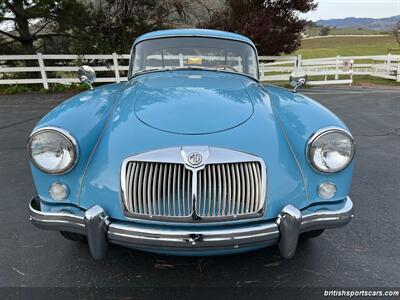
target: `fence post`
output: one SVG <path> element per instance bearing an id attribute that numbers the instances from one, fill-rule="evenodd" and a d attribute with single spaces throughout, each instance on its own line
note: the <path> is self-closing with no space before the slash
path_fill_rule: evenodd
<path id="1" fill-rule="evenodd" d="M 300 53 L 298 56 L 297 54 L 297 68 L 299 68 L 300 70 L 302 63 L 302 57 Z"/>
<path id="2" fill-rule="evenodd" d="M 391 63 L 391 53 L 388 53 L 387 55 L 386 64 L 386 68 L 385 73 L 386 71 L 386 75 L 390 75 Z"/>
<path id="3" fill-rule="evenodd" d="M 335 80 L 338 80 L 339 78 L 339 64 L 340 56 L 336 56 L 336 60 L 335 75 Z"/>
<path id="4" fill-rule="evenodd" d="M 46 74 L 44 62 L 43 58 L 42 53 L 37 53 L 38 61 L 40 69 L 42 81 L 43 81 L 43 85 L 44 89 L 48 90 L 49 88 L 47 80 L 47 76 Z"/>
<path id="5" fill-rule="evenodd" d="M 351 59 L 350 62 L 350 74 L 351 84 L 350 82 L 349 86 L 352 86 L 353 80 L 353 73 L 354 59 Z"/>
<path id="6" fill-rule="evenodd" d="M 116 81 L 118 84 L 120 81 L 120 76 L 119 71 L 118 58 L 116 53 L 114 53 L 116 52 L 112 53 L 113 59 L 114 68 Z"/>

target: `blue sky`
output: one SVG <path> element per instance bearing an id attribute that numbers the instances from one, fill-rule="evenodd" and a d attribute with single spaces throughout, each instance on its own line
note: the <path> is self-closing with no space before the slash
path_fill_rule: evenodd
<path id="1" fill-rule="evenodd" d="M 315 21 L 321 19 L 341 18 L 350 17 L 360 17 L 379 18 L 400 15 L 400 0 L 316 0 L 319 4 L 317 10 L 309 13 L 305 14 L 306 18 Z"/>

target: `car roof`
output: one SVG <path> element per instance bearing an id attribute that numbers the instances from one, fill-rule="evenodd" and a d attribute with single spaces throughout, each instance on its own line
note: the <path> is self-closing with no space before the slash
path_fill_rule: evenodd
<path id="1" fill-rule="evenodd" d="M 144 34 L 140 36 L 134 41 L 134 45 L 140 42 L 148 39 L 168 37 L 183 36 L 195 36 L 210 37 L 227 39 L 236 40 L 240 41 L 245 42 L 251 45 L 255 48 L 253 42 L 248 38 L 242 35 L 230 32 L 222 31 L 218 30 L 204 29 L 172 29 L 168 30 L 163 30 L 155 31 Z"/>

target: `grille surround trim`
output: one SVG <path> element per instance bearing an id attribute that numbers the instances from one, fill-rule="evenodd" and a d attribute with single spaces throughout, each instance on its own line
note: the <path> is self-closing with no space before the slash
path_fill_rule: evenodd
<path id="1" fill-rule="evenodd" d="M 121 166 L 120 176 L 121 204 L 125 217 L 134 220 L 141 219 L 139 220 L 174 222 L 180 223 L 184 222 L 191 223 L 205 223 L 251 219 L 261 219 L 264 215 L 268 199 L 266 194 L 267 186 L 267 171 L 264 160 L 257 156 L 243 152 L 222 148 L 203 146 L 188 146 L 186 147 L 180 147 L 166 148 L 130 156 L 124 159 Z M 191 214 L 188 216 L 176 216 L 156 215 L 133 212 L 127 208 L 128 200 L 128 193 L 132 193 L 126 188 L 127 178 L 127 167 L 130 162 L 135 163 L 148 163 L 171 164 L 183 165 L 185 170 L 192 171 L 190 196 Z M 198 175 L 200 171 L 205 170 L 206 165 L 240 164 L 241 163 L 259 163 L 260 169 L 261 180 L 259 195 L 259 206 L 257 210 L 252 212 L 228 215 L 208 216 L 201 216 L 197 214 L 199 208 L 197 207 L 198 203 Z M 203 161 L 200 165 L 196 166 L 191 165 L 187 159 L 187 154 L 194 152 L 200 153 L 203 157 Z"/>

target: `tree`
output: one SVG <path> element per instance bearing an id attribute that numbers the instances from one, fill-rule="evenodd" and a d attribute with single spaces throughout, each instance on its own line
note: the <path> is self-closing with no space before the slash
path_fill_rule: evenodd
<path id="1" fill-rule="evenodd" d="M 81 20 L 85 20 L 88 15 L 88 11 L 82 3 L 77 1 L 67 0 L 52 1 L 50 0 L 0 0 L 0 47 L 4 47 L 12 45 L 14 49 L 20 48 L 20 52 L 27 54 L 33 54 L 44 46 L 44 39 L 48 39 L 70 35 L 69 31 L 79 25 Z"/>
<path id="2" fill-rule="evenodd" d="M 393 33 L 397 40 L 397 41 L 399 44 L 400 46 L 400 22 L 399 20 L 395 26 L 394 25 Z"/>
<path id="3" fill-rule="evenodd" d="M 330 28 L 328 27 L 322 27 L 319 34 L 321 36 L 325 36 L 329 35 L 330 31 Z"/>
<path id="4" fill-rule="evenodd" d="M 305 25 L 310 28 L 315 28 L 319 26 L 316 24 L 317 23 L 310 20 L 306 20 L 308 21 L 305 21 Z"/>
<path id="5" fill-rule="evenodd" d="M 191 1 L 187 0 L 106 0 L 100 5 L 91 9 L 92 17 L 81 24 L 79 29 L 74 30 L 73 35 L 75 38 L 72 42 L 73 51 L 80 53 L 107 53 L 114 52 L 125 53 L 129 51 L 134 38 L 142 34 L 147 32 L 161 29 L 172 28 L 178 23 L 184 23 L 190 13 Z"/>
<path id="6" fill-rule="evenodd" d="M 227 0 L 225 7 L 212 15 L 210 21 L 199 24 L 202 27 L 219 29 L 239 33 L 250 37 L 255 43 L 260 53 L 266 55 L 277 55 L 283 53 L 290 53 L 297 49 L 300 45 L 301 34 L 307 22 L 298 16 L 298 13 L 305 13 L 318 7 L 313 0 Z"/>
<path id="7" fill-rule="evenodd" d="M 89 53 L 106 53 L 115 52 L 126 53 L 130 49 L 133 39 L 139 35 L 146 32 L 160 29 L 187 26 L 195 20 L 204 21 L 203 15 L 209 15 L 212 11 L 206 4 L 206 0 L 105 0 L 101 1 L 79 0 L 0 0 L 0 53 L 14 53 L 33 54 L 39 50 L 43 52 L 50 51 L 54 53 L 68 52 Z"/>

